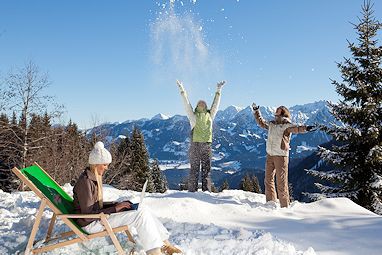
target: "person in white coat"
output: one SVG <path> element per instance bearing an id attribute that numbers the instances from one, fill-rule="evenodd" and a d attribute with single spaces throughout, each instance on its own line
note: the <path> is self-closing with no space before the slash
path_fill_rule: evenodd
<path id="1" fill-rule="evenodd" d="M 291 135 L 294 134 L 298 134 L 312 131 L 316 128 L 313 126 L 297 125 L 292 123 L 290 111 L 284 106 L 277 107 L 274 120 L 270 121 L 264 120 L 261 114 L 259 106 L 253 103 L 252 106 L 254 116 L 256 121 L 261 128 L 268 130 L 268 136 L 266 144 L 266 151 L 267 153 L 265 171 L 265 180 L 264 178 L 266 201 L 276 201 L 278 195 L 281 207 L 288 207 L 290 203 L 288 176 L 288 171 L 289 155 Z M 276 175 L 277 189 L 277 194 L 276 192 L 275 177 Z"/>
<path id="2" fill-rule="evenodd" d="M 137 231 L 141 243 L 147 254 L 154 255 L 181 253 L 179 249 L 170 244 L 168 240 L 170 234 L 163 225 L 147 207 L 140 204 L 138 210 L 131 210 L 131 202 L 113 202 L 109 203 L 103 202 L 102 176 L 112 161 L 111 153 L 105 148 L 103 142 L 97 142 L 94 147 L 89 156 L 89 168 L 85 169 L 79 178 L 73 189 L 74 209 L 77 213 L 86 214 L 97 214 L 102 212 L 109 215 L 108 220 L 109 224 L 113 228 L 121 226 L 125 226 L 134 227 Z M 77 224 L 89 233 L 95 233 L 104 230 L 104 227 L 100 220 L 92 219 L 77 219 Z"/>
<path id="3" fill-rule="evenodd" d="M 196 192 L 198 188 L 198 182 L 200 169 L 201 169 L 202 183 L 202 191 L 211 191 L 211 168 L 212 148 L 211 148 L 213 128 L 213 122 L 219 107 L 222 87 L 223 87 L 226 81 L 217 82 L 217 88 L 211 108 L 209 110 L 205 101 L 199 100 L 195 109 L 193 109 L 183 85 L 180 81 L 176 81 L 180 91 L 183 102 L 191 127 L 191 141 L 189 153 L 189 159 L 191 167 L 188 182 L 188 190 L 191 192 Z"/>

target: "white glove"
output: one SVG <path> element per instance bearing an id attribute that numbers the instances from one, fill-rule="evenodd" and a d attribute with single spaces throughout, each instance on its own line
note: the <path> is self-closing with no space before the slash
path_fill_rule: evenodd
<path id="1" fill-rule="evenodd" d="M 178 86 L 181 91 L 185 91 L 184 88 L 183 84 L 178 80 L 176 80 L 176 82 Z"/>
<path id="2" fill-rule="evenodd" d="M 226 82 L 227 81 L 221 81 L 217 83 L 217 89 L 220 90 L 221 90 L 224 85 Z"/>

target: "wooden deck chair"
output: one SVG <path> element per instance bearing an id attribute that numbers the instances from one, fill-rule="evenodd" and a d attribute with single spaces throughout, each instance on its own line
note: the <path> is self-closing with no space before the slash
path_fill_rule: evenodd
<path id="1" fill-rule="evenodd" d="M 57 182 L 55 182 L 36 162 L 34 165 L 20 170 L 14 167 L 12 170 L 41 200 L 41 202 L 25 251 L 25 255 L 40 253 L 69 245 L 86 241 L 100 237 L 110 236 L 111 239 L 119 255 L 125 254 L 115 234 L 116 233 L 124 231 L 131 242 L 136 243 L 128 229 L 128 226 L 123 226 L 112 229 L 107 220 L 108 215 L 103 213 L 97 214 L 75 214 L 73 207 L 73 198 L 64 191 Z M 43 243 L 43 247 L 33 249 L 34 242 L 44 210 L 47 205 L 53 211 L 53 215 L 48 228 L 46 237 Z M 104 226 L 105 230 L 94 234 L 90 234 L 85 231 L 73 220 L 77 218 L 95 218 L 100 220 Z M 72 231 L 61 233 L 51 238 L 55 223 L 57 218 L 62 220 Z M 55 244 L 47 244 L 53 240 L 59 241 Z M 72 240 L 67 238 L 73 236 Z"/>

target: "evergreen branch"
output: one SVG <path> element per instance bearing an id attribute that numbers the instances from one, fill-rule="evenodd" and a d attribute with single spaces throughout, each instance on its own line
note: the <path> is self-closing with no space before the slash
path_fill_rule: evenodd
<path id="1" fill-rule="evenodd" d="M 305 169 L 305 170 L 308 174 L 312 176 L 317 177 L 323 180 L 326 180 L 334 182 L 338 182 L 344 179 L 347 175 L 347 173 L 339 171 L 340 170 L 326 171 L 321 171 L 310 169 Z"/>

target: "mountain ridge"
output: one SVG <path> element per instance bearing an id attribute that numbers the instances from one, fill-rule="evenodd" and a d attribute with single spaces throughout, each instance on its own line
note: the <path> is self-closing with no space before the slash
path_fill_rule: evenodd
<path id="1" fill-rule="evenodd" d="M 212 144 L 214 161 L 213 166 L 218 169 L 227 170 L 232 170 L 227 162 L 240 162 L 241 168 L 263 168 L 265 160 L 265 147 L 267 132 L 259 127 L 256 123 L 253 115 L 251 107 L 242 108 L 235 106 L 228 106 L 227 108 L 218 111 L 214 123 L 214 140 Z M 131 133 L 134 127 L 139 128 L 144 135 L 146 144 L 151 158 L 156 158 L 160 161 L 188 162 L 188 149 L 190 141 L 190 125 L 186 116 L 182 115 L 174 115 L 170 117 L 162 114 L 157 114 L 151 118 L 147 118 L 135 120 L 130 120 L 120 123 L 105 123 L 87 131 L 88 136 L 94 133 L 101 134 L 104 136 L 107 144 L 126 135 Z M 290 107 L 293 122 L 298 124 L 311 125 L 318 123 L 321 124 L 328 124 L 336 121 L 330 113 L 329 109 L 325 101 L 318 101 L 302 105 L 297 105 Z M 314 149 L 319 145 L 327 142 L 331 139 L 328 135 L 320 131 L 292 136 L 290 154 L 291 158 L 303 158 L 311 154 Z M 273 119 L 275 107 L 260 106 L 260 110 L 265 120 L 269 120 Z"/>

